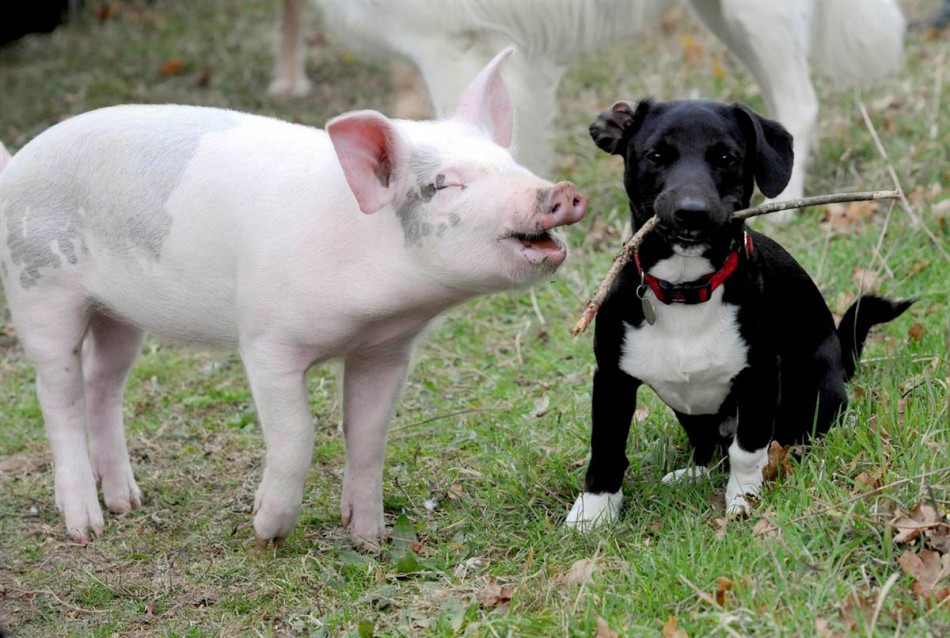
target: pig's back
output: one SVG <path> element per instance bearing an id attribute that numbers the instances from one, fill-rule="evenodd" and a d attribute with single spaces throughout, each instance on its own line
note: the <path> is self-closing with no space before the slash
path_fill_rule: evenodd
<path id="1" fill-rule="evenodd" d="M 293 227 L 299 207 L 279 205 L 280 194 L 289 192 L 308 171 L 334 170 L 328 139 L 323 131 L 221 109 L 170 105 L 155 106 L 133 105 L 102 109 L 71 118 L 41 134 L 21 150 L 0 177 L 0 248 L 19 270 L 19 285 L 26 289 L 36 286 L 45 278 L 83 287 L 91 298 L 149 330 L 175 338 L 205 341 L 232 341 L 237 338 L 236 311 L 238 256 L 246 247 L 247 226 Z"/>

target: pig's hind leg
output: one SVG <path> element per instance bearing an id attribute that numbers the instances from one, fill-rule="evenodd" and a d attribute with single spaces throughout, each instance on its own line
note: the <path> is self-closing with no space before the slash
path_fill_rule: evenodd
<path id="1" fill-rule="evenodd" d="M 127 449 L 123 425 L 123 413 L 122 400 L 128 374 L 140 349 L 143 332 L 136 327 L 101 312 L 95 312 L 90 319 L 88 332 L 83 343 L 82 360 L 85 395 L 86 423 L 91 463 L 96 480 L 100 483 L 105 503 L 110 511 L 124 513 L 140 505 L 141 493 L 134 478 Z"/>
<path id="2" fill-rule="evenodd" d="M 91 533 L 100 535 L 104 524 L 88 450 L 85 422 L 84 389 L 81 353 L 82 341 L 87 329 L 89 314 L 88 300 L 80 293 L 48 289 L 40 291 L 32 290 L 11 291 L 10 307 L 20 340 L 36 369 L 36 389 L 54 462 L 56 504 L 64 518 L 68 535 L 78 542 L 88 542 Z"/>

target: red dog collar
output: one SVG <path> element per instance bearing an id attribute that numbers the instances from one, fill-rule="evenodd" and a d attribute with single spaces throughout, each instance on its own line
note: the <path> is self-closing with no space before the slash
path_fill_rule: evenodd
<path id="1" fill-rule="evenodd" d="M 736 269 L 739 263 L 739 248 L 729 254 L 721 268 L 694 281 L 676 284 L 662 280 L 644 272 L 640 264 L 638 253 L 634 252 L 634 259 L 643 284 L 648 285 L 658 300 L 665 304 L 677 303 L 696 304 L 708 301 L 713 293 Z M 743 248 L 746 255 L 751 255 L 754 249 L 750 235 L 745 231 L 743 238 Z"/>

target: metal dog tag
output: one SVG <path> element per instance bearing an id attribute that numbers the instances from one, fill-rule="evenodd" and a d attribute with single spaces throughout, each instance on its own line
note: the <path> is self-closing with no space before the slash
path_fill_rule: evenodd
<path id="1" fill-rule="evenodd" d="M 646 295 L 647 287 L 641 284 L 637 289 L 636 293 L 641 302 L 642 312 L 647 323 L 652 326 L 656 321 L 656 315 L 654 307 L 651 301 Z"/>

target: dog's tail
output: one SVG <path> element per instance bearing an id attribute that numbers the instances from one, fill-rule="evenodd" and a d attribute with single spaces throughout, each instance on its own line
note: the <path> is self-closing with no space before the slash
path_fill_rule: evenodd
<path id="1" fill-rule="evenodd" d="M 0 142 L 0 171 L 1 173 L 12 158 L 12 156 L 3 144 L 4 143 Z"/>
<path id="2" fill-rule="evenodd" d="M 861 297 L 850 306 L 843 317 L 837 329 L 837 333 L 841 347 L 842 363 L 846 380 L 850 379 L 855 373 L 864 343 L 870 329 L 873 325 L 891 321 L 903 313 L 916 299 L 911 299 L 895 301 L 873 295 L 866 295 Z"/>
<path id="3" fill-rule="evenodd" d="M 811 22 L 812 26 L 810 54 L 814 68 L 839 84 L 848 85 L 871 83 L 897 71 L 903 63 L 903 48 L 906 20 L 896 0 L 863 0 L 846 2 L 829 0 L 815 2 Z"/>

